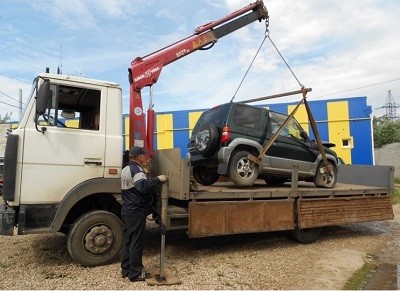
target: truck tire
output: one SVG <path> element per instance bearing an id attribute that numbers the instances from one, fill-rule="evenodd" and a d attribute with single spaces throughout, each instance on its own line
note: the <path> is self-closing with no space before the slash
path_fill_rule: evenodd
<path id="1" fill-rule="evenodd" d="M 112 262 L 121 254 L 123 239 L 123 226 L 121 220 L 114 214 L 110 212 L 101 210 L 95 210 L 84 214 L 75 221 L 70 230 L 67 237 L 67 248 L 70 255 L 76 262 L 85 267 L 90 267 L 107 264 Z"/>
<path id="2" fill-rule="evenodd" d="M 193 176 L 195 180 L 199 183 L 203 185 L 211 185 L 218 181 L 219 177 L 219 174 L 218 174 L 216 169 L 206 168 L 208 167 L 203 166 L 199 165 L 201 166 L 194 166 L 193 169 Z"/>
<path id="3" fill-rule="evenodd" d="M 320 163 L 315 174 L 314 181 L 315 186 L 321 188 L 332 188 L 336 185 L 337 181 L 337 169 L 335 165 L 334 165 L 330 162 L 327 163 L 332 166 L 332 171 L 330 172 L 325 173 L 321 173 L 320 169 L 324 167 L 324 163 L 320 161 Z"/>
<path id="4" fill-rule="evenodd" d="M 209 123 L 205 123 L 200 126 L 200 127 L 195 137 L 195 147 L 197 152 L 201 155 L 205 157 L 209 157 L 212 156 L 217 149 L 219 142 L 219 133 L 218 129 L 215 124 Z"/>
<path id="5" fill-rule="evenodd" d="M 294 229 L 289 231 L 290 234 L 292 238 L 293 238 L 300 243 L 305 244 L 311 243 L 315 241 L 319 236 L 321 232 L 322 228 L 315 228 L 301 229 L 297 227 Z"/>
<path id="6" fill-rule="evenodd" d="M 240 186 L 251 186 L 255 181 L 258 177 L 259 171 L 259 166 L 256 164 L 251 162 L 248 158 L 249 152 L 247 151 L 239 151 L 234 153 L 230 160 L 229 164 L 229 168 L 228 170 L 230 179 L 235 185 Z"/>

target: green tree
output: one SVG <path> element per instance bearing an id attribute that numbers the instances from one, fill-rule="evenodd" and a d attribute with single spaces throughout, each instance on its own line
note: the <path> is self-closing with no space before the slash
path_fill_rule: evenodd
<path id="1" fill-rule="evenodd" d="M 385 116 L 381 117 L 374 117 L 373 120 L 374 143 L 374 147 L 375 146 L 379 147 L 384 145 L 393 143 L 400 142 L 400 120 L 396 120 L 394 121 Z"/>

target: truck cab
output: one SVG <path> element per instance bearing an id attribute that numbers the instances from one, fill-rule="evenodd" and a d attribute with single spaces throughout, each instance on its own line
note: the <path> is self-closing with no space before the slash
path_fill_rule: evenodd
<path id="1" fill-rule="evenodd" d="M 51 74 L 41 74 L 34 80 L 30 98 L 18 127 L 9 134 L 6 147 L 4 173 L 3 204 L 0 210 L 0 234 L 12 234 L 15 228 L 21 234 L 52 232 L 60 231 L 68 234 L 76 219 L 91 210 L 108 210 L 116 216 L 120 216 L 120 176 L 122 164 L 123 143 L 122 126 L 122 95 L 120 86 L 115 83 L 71 76 Z"/>

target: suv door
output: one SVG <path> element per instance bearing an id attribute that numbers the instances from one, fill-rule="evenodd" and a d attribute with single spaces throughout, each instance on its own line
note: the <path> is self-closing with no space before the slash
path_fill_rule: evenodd
<path id="1" fill-rule="evenodd" d="M 310 149 L 311 143 L 309 140 L 304 140 L 301 136 L 302 127 L 300 125 L 294 118 L 291 118 L 289 122 L 282 131 L 274 143 L 267 152 L 267 155 L 271 157 L 271 167 L 274 172 L 288 173 L 292 171 L 293 164 L 296 163 L 298 166 L 299 173 L 309 173 L 316 158 L 316 154 Z M 271 130 L 270 139 L 273 134 L 277 132 L 280 126 L 285 122 L 287 115 L 282 114 L 270 111 L 269 113 L 270 121 L 270 128 Z"/>

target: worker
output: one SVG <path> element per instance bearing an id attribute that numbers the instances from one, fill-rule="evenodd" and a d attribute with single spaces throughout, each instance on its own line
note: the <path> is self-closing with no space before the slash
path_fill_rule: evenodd
<path id="1" fill-rule="evenodd" d="M 160 175 L 154 178 L 147 179 L 146 175 L 141 165 L 146 162 L 146 155 L 148 152 L 137 146 L 132 146 L 129 151 L 129 164 L 122 170 L 121 175 L 122 205 L 121 216 L 123 224 L 123 243 L 121 269 L 121 274 L 123 278 L 127 276 L 131 282 L 143 281 L 152 275 L 145 271 L 142 261 L 144 242 L 144 235 L 146 227 L 146 217 L 148 216 L 152 193 L 164 182 L 168 180 L 165 175 Z"/>

